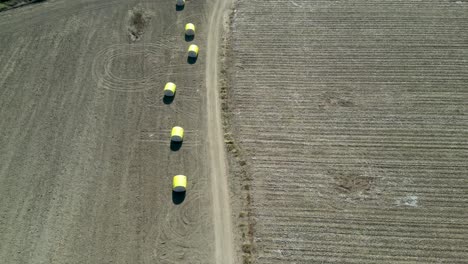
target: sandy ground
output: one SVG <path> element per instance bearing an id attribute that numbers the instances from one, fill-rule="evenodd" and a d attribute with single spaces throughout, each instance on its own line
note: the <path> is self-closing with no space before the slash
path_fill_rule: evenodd
<path id="1" fill-rule="evenodd" d="M 219 127 L 209 122 L 219 118 L 216 100 L 208 104 L 205 96 L 216 97 L 215 86 L 212 79 L 205 87 L 206 76 L 216 69 L 216 54 L 208 56 L 205 47 L 216 48 L 218 32 L 216 25 L 225 9 L 224 2 L 209 6 L 203 1 L 188 1 L 185 9 L 177 11 L 173 1 L 142 1 L 114 0 L 51 1 L 1 13 L 0 18 L 0 188 L 0 259 L 5 263 L 232 263 L 233 255 L 228 210 L 225 165 L 214 163 L 208 156 L 223 157 Z M 187 21 L 199 25 L 194 42 L 201 46 L 201 53 L 195 64 L 187 63 L 185 51 L 189 44 L 184 40 L 183 27 Z M 190 180 L 186 197 L 172 196 L 171 181 L 174 174 L 186 174 Z M 179 150 L 169 145 L 169 131 L 173 125 L 182 125 L 186 131 L 185 141 Z M 178 90 L 174 101 L 163 101 L 162 88 L 167 81 L 175 81 Z M 220 177 L 212 186 L 213 173 Z M 139 12 L 143 15 L 137 19 L 133 16 Z M 207 147 L 208 135 L 212 144 Z"/>
<path id="2" fill-rule="evenodd" d="M 233 18 L 228 71 L 230 78 L 227 95 L 232 138 L 227 137 L 239 167 L 235 171 L 250 202 L 238 216 L 255 228 L 243 228 L 247 263 L 467 263 L 468 255 L 468 93 L 468 34 L 468 3 L 464 1 L 254 1 L 240 0 Z"/>
<path id="3" fill-rule="evenodd" d="M 231 222 L 231 210 L 230 205 L 231 201 L 229 197 L 230 191 L 228 187 L 228 176 L 223 131 L 221 119 L 221 108 L 219 92 L 218 69 L 220 40 L 222 40 L 222 32 L 225 21 L 232 5 L 232 1 L 226 0 L 216 0 L 212 2 L 214 10 L 220 10 L 212 13 L 209 20 L 207 55 L 206 80 L 207 82 L 207 102 L 208 138 L 210 139 L 208 143 L 212 190 L 213 214 L 214 218 L 215 250 L 216 263 L 231 264 L 239 261 L 235 256 L 233 229 Z"/>

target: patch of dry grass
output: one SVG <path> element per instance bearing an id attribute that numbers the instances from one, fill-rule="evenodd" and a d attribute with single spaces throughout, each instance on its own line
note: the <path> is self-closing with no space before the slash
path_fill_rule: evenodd
<path id="1" fill-rule="evenodd" d="M 145 28 L 149 22 L 151 18 L 151 13 L 147 11 L 141 6 L 137 6 L 130 10 L 129 9 L 128 30 L 129 36 L 131 41 L 133 42 L 137 41 L 143 37 L 144 31 Z"/>

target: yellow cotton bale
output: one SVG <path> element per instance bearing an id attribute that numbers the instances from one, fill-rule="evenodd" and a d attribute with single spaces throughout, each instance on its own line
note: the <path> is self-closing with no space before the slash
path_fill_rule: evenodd
<path id="1" fill-rule="evenodd" d="M 195 34 L 195 25 L 191 23 L 187 23 L 185 26 L 185 34 L 188 36 L 194 36 Z"/>
<path id="2" fill-rule="evenodd" d="M 181 142 L 183 141 L 184 133 L 184 129 L 182 127 L 176 126 L 172 128 L 171 135 L 171 141 L 177 142 Z"/>
<path id="3" fill-rule="evenodd" d="M 192 58 L 196 58 L 198 55 L 199 51 L 199 47 L 196 45 L 193 44 L 189 46 L 188 51 L 188 56 Z"/>
<path id="4" fill-rule="evenodd" d="M 187 177 L 183 175 L 177 175 L 173 177 L 173 191 L 176 192 L 185 192 L 187 187 Z"/>
<path id="5" fill-rule="evenodd" d="M 174 83 L 170 82 L 166 83 L 166 84 L 164 88 L 164 95 L 167 96 L 174 96 L 176 91 L 176 85 Z"/>

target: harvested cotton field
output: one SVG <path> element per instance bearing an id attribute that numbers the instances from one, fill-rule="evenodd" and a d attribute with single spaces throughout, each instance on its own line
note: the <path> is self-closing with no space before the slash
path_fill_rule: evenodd
<path id="1" fill-rule="evenodd" d="M 465 263 L 468 258 L 468 35 L 468 3 L 464 1 L 253 1 L 239 0 L 233 15 L 227 55 L 227 91 L 225 105 L 228 128 L 227 141 L 240 169 L 230 169 L 243 175 L 243 186 L 249 200 L 240 216 L 249 220 L 244 235 L 245 263 L 273 264 L 278 263 Z"/>

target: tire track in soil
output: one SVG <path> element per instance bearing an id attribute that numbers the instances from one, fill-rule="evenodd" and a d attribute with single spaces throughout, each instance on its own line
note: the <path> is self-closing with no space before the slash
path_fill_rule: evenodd
<path id="1" fill-rule="evenodd" d="M 152 88 L 157 81 L 164 75 L 165 68 L 164 67 L 164 51 L 170 50 L 169 46 L 162 43 L 156 43 L 137 44 L 118 44 L 108 47 L 97 53 L 92 68 L 93 77 L 100 88 L 121 92 L 140 92 Z M 122 78 L 117 76 L 113 73 L 111 68 L 114 60 L 120 57 L 129 56 L 133 56 L 135 55 L 143 55 L 148 60 L 154 61 L 157 66 L 157 68 L 152 67 L 152 74 L 144 77 L 126 78 Z"/>
<path id="2" fill-rule="evenodd" d="M 208 216 L 208 211 L 202 209 L 202 202 L 206 200 L 203 189 L 207 184 L 200 173 L 200 166 L 196 166 L 190 173 L 191 178 L 197 179 L 197 181 L 190 181 L 189 184 L 190 191 L 186 195 L 183 202 L 166 211 L 166 215 L 163 220 L 164 224 L 160 224 L 158 230 L 160 242 L 157 247 L 157 255 L 158 263 L 184 263 L 188 260 L 192 263 L 202 263 L 201 260 L 209 257 L 198 250 L 199 248 L 188 243 L 192 241 L 196 241 L 198 237 L 203 236 L 204 223 Z M 168 168 L 175 168 L 185 154 L 177 153 L 178 159 L 168 158 L 169 161 L 167 165 Z"/>
<path id="3" fill-rule="evenodd" d="M 163 85 L 161 82 L 160 89 L 156 89 L 146 90 L 144 93 L 144 100 L 148 107 L 154 110 L 158 110 L 166 112 L 173 114 L 179 114 L 179 113 L 191 118 L 197 118 L 200 114 L 200 108 L 201 100 L 199 91 L 190 91 L 193 89 L 182 87 L 176 89 L 178 89 L 174 98 L 172 102 L 163 103 L 164 97 L 160 95 Z M 155 101 L 154 98 L 159 98 Z"/>
<path id="4" fill-rule="evenodd" d="M 143 130 L 140 133 L 139 141 L 144 142 L 154 143 L 159 145 L 163 145 L 169 147 L 171 143 L 169 139 L 170 134 L 170 130 L 165 131 L 161 132 L 160 130 L 155 131 Z M 184 130 L 184 141 L 181 146 L 184 148 L 188 147 L 192 148 L 197 147 L 201 145 L 200 134 L 198 130 Z"/>

